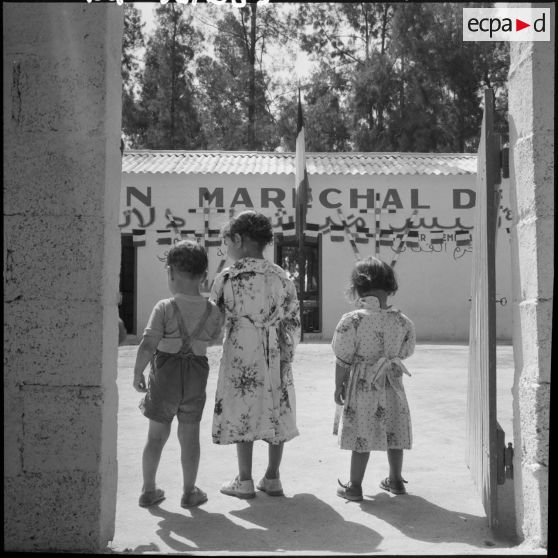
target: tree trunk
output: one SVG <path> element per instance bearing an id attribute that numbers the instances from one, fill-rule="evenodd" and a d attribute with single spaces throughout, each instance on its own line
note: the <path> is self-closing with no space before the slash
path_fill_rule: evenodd
<path id="1" fill-rule="evenodd" d="M 251 12 L 250 38 L 249 51 L 249 61 L 248 108 L 248 124 L 247 139 L 248 147 L 251 151 L 256 149 L 255 132 L 255 101 L 256 93 L 255 74 L 256 52 L 256 18 L 257 4 L 253 3 L 249 4 Z"/>
<path id="2" fill-rule="evenodd" d="M 402 55 L 401 61 L 401 65 L 400 98 L 400 116 L 402 120 L 405 112 L 405 92 L 404 88 L 405 84 L 405 61 Z"/>
<path id="3" fill-rule="evenodd" d="M 389 8 L 389 4 L 386 4 L 383 11 L 382 18 L 381 44 L 381 54 L 383 55 L 385 51 L 385 46 L 387 31 L 388 14 Z"/>
<path id="4" fill-rule="evenodd" d="M 464 132 L 465 124 L 465 120 L 463 110 L 463 104 L 460 98 L 458 102 L 459 111 L 458 124 L 459 122 L 458 141 L 458 153 L 464 153 L 465 143 L 465 136 Z"/>
<path id="5" fill-rule="evenodd" d="M 170 111 L 170 149 L 175 149 L 175 97 L 177 93 L 176 88 L 176 78 L 175 57 L 176 45 L 177 23 L 174 4 L 171 4 L 171 7 L 173 15 L 173 28 L 171 48 L 171 88 Z"/>

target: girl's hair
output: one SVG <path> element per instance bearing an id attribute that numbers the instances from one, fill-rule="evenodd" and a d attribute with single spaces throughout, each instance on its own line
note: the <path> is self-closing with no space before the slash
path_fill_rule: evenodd
<path id="1" fill-rule="evenodd" d="M 383 290 L 390 294 L 394 294 L 398 289 L 398 285 L 393 268 L 386 263 L 374 257 L 369 257 L 356 262 L 351 275 L 351 283 L 349 287 L 349 295 L 353 298 L 357 298 L 364 295 L 368 292 L 376 289 Z"/>
<path id="2" fill-rule="evenodd" d="M 193 276 L 201 276 L 207 270 L 208 264 L 207 254 L 205 248 L 201 245 L 194 241 L 188 240 L 177 242 L 170 250 L 167 256 L 167 265 L 172 266 L 179 272 L 187 273 Z"/>
<path id="3" fill-rule="evenodd" d="M 242 237 L 248 237 L 257 243 L 261 249 L 273 240 L 273 232 L 270 220 L 264 215 L 255 211 L 250 210 L 246 210 L 231 219 L 222 229 L 222 236 L 232 238 L 234 234 L 238 234 Z"/>

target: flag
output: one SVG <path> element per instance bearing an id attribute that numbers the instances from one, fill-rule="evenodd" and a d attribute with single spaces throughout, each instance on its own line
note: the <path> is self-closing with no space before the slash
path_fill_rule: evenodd
<path id="1" fill-rule="evenodd" d="M 443 244 L 444 240 L 444 234 L 442 230 L 434 230 L 432 231 L 431 232 L 430 241 L 432 245 L 437 244 Z"/>
<path id="2" fill-rule="evenodd" d="M 206 247 L 219 247 L 222 243 L 222 239 L 220 233 L 220 229 L 214 229 L 208 228 L 208 235 L 206 238 Z"/>
<path id="3" fill-rule="evenodd" d="M 295 168 L 296 195 L 297 205 L 296 212 L 297 216 L 296 223 L 296 232 L 300 239 L 305 229 L 307 209 L 311 198 L 305 162 L 305 144 L 304 121 L 300 96 L 300 88 L 298 94 L 298 108 L 297 131 L 296 141 Z"/>
<path id="4" fill-rule="evenodd" d="M 330 240 L 333 242 L 343 242 L 345 238 L 344 231 L 345 229 L 343 225 L 331 224 L 330 227 L 331 233 Z M 338 232 L 342 232 L 339 235 Z"/>
<path id="5" fill-rule="evenodd" d="M 319 234 L 319 224 L 315 223 L 308 223 L 307 221 L 306 226 L 306 234 L 310 237 L 317 238 Z"/>
<path id="6" fill-rule="evenodd" d="M 294 233 L 295 229 L 295 223 L 290 220 L 286 222 L 281 224 L 281 228 L 283 233 L 287 232 Z"/>
<path id="7" fill-rule="evenodd" d="M 203 231 L 198 230 L 194 229 L 190 229 L 186 230 L 184 229 L 180 231 L 180 236 L 182 240 L 193 240 L 198 242 L 199 243 L 203 237 Z"/>
<path id="8" fill-rule="evenodd" d="M 132 244 L 134 247 L 145 246 L 146 244 L 146 233 L 145 229 L 132 229 Z"/>
<path id="9" fill-rule="evenodd" d="M 393 230 L 389 229 L 381 229 L 379 241 L 380 246 L 391 246 L 393 245 L 394 235 Z"/>
<path id="10" fill-rule="evenodd" d="M 288 220 L 289 221 L 281 223 L 281 231 L 279 234 L 279 236 L 282 241 L 293 240 L 297 238 L 295 228 L 295 221 L 290 216 Z"/>
<path id="11" fill-rule="evenodd" d="M 418 230 L 412 229 L 414 230 L 409 230 L 406 239 L 406 246 L 410 248 L 417 248 L 420 246 L 419 241 L 419 235 Z"/>
<path id="12" fill-rule="evenodd" d="M 470 231 L 466 230 L 457 230 L 455 233 L 456 246 L 467 246 L 471 244 L 472 240 Z"/>
<path id="13" fill-rule="evenodd" d="M 373 238 L 374 237 L 373 233 L 370 233 L 370 229 L 368 227 L 364 227 L 356 225 L 356 236 L 355 241 L 358 243 L 362 243 L 366 244 L 369 242 L 369 238 Z"/>
<path id="14" fill-rule="evenodd" d="M 157 237 L 156 241 L 158 245 L 163 245 L 167 244 L 170 245 L 172 244 L 172 240 L 171 231 L 168 229 L 165 229 L 161 230 L 156 230 Z"/>

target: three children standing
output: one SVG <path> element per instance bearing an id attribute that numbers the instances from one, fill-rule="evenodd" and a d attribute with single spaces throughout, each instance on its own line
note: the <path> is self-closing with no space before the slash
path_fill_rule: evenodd
<path id="1" fill-rule="evenodd" d="M 173 417 L 177 416 L 184 484 L 181 505 L 185 507 L 197 506 L 207 500 L 207 495 L 195 485 L 199 461 L 199 424 L 204 407 L 208 368 L 206 354 L 207 345 L 220 341 L 223 322 L 225 327 L 222 355 L 216 389 L 212 436 L 214 444 L 237 444 L 238 475 L 221 487 L 221 493 L 245 499 L 255 498 L 255 488 L 273 496 L 284 495 L 279 473 L 284 443 L 298 435 L 292 365 L 295 350 L 300 338 L 300 312 L 295 286 L 282 268 L 264 259 L 263 251 L 274 237 L 268 217 L 253 211 L 244 211 L 224 226 L 223 235 L 229 257 L 234 263 L 215 278 L 209 301 L 205 300 L 199 289 L 207 271 L 207 255 L 202 247 L 191 241 L 180 242 L 170 250 L 167 258 L 168 282 L 173 298 L 160 301 L 155 305 L 138 350 L 134 372 L 134 388 L 146 394 L 140 406 L 150 425 L 142 462 L 144 481 L 139 506 L 151 506 L 164 499 L 164 492 L 156 486 L 155 478 L 163 446 L 168 438 Z M 374 258 L 358 261 L 351 277 L 351 291 L 358 309 L 344 315 L 337 326 L 332 344 L 336 359 L 335 402 L 344 406 L 339 437 L 340 448 L 352 450 L 350 480 L 345 484 L 339 483 L 338 495 L 349 500 L 362 500 L 361 484 L 371 450 L 387 450 L 390 473 L 379 486 L 395 494 L 405 493 L 401 474 L 403 449 L 410 449 L 412 441 L 409 410 L 401 378 L 407 371 L 400 361 L 413 353 L 415 341 L 414 326 L 407 317 L 387 305 L 387 297 L 398 289 L 391 267 Z M 268 443 L 268 465 L 264 474 L 255 487 L 252 475 L 253 443 L 261 439 Z M 145 382 L 143 371 L 150 362 L 149 386 Z"/>

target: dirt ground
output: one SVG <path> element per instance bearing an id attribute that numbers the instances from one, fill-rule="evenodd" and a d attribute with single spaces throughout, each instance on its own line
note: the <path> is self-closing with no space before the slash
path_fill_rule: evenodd
<path id="1" fill-rule="evenodd" d="M 404 378 L 413 424 L 413 450 L 405 451 L 403 475 L 408 481 L 406 495 L 394 496 L 380 489 L 378 483 L 388 474 L 386 453 L 372 452 L 363 485 L 364 502 L 349 502 L 336 496 L 337 479 L 348 480 L 350 452 L 339 449 L 332 428 L 335 406 L 333 400 L 334 372 L 333 355 L 329 343 L 301 343 L 293 367 L 297 402 L 297 419 L 300 435 L 285 445 L 281 474 L 285 497 L 271 497 L 259 491 L 255 499 L 242 500 L 219 493 L 220 484 L 233 478 L 237 471 L 235 446 L 218 446 L 211 442 L 211 421 L 221 347 L 209 348 L 210 372 L 208 399 L 201 425 L 201 459 L 197 485 L 208 493 L 209 502 L 188 511 L 180 507 L 181 488 L 180 450 L 176 435 L 176 421 L 162 456 L 157 485 L 165 490 L 167 499 L 151 509 L 140 508 L 137 503 L 142 483 L 141 459 L 148 423 L 137 408 L 141 397 L 132 387 L 133 366 L 137 347 L 129 344 L 119 348 L 118 477 L 116 530 L 111 551 L 123 553 L 210 555 L 340 555 L 344 554 L 425 555 L 547 554 L 544 550 L 517 546 L 513 539 L 490 530 L 481 501 L 465 462 L 465 420 L 468 349 L 467 345 L 418 344 L 414 355 L 404 362 L 413 376 Z M 510 345 L 498 346 L 498 420 L 506 434 L 506 442 L 513 441 L 512 416 L 513 353 Z M 262 476 L 267 462 L 267 444 L 258 441 L 254 448 L 254 481 Z"/>

